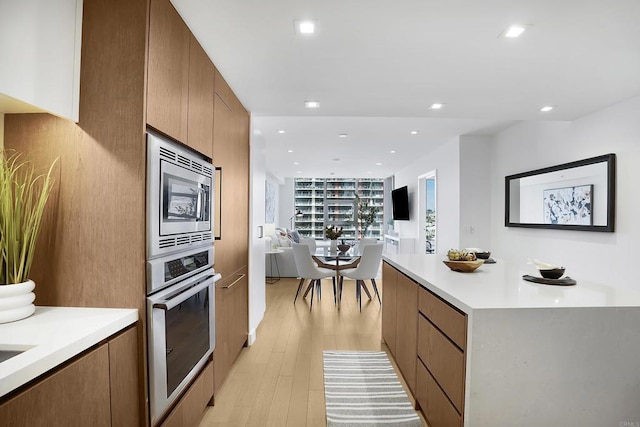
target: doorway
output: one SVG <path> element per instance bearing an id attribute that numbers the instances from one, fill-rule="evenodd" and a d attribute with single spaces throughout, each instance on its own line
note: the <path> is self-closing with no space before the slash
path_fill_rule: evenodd
<path id="1" fill-rule="evenodd" d="M 436 172 L 435 170 L 419 176 L 419 199 L 420 213 L 419 217 L 420 223 L 420 243 L 421 253 L 434 254 L 437 252 L 437 199 Z"/>

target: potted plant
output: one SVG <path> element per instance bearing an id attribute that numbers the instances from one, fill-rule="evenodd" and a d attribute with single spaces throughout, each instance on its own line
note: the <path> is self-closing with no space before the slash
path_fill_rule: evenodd
<path id="1" fill-rule="evenodd" d="M 367 199 L 362 199 L 356 195 L 357 211 L 357 218 L 361 235 L 361 239 L 362 238 L 366 237 L 366 234 L 369 227 L 376 221 L 376 217 L 380 210 L 379 206 L 370 206 Z"/>
<path id="2" fill-rule="evenodd" d="M 33 303 L 35 296 L 32 291 L 36 285 L 29 277 L 44 208 L 53 185 L 52 171 L 55 160 L 46 174 L 38 174 L 32 164 L 17 153 L 2 151 L 0 155 L 0 324 L 29 317 L 35 310 Z"/>

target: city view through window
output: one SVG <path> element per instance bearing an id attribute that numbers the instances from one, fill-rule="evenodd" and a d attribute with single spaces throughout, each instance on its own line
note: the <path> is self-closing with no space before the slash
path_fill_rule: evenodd
<path id="1" fill-rule="evenodd" d="M 296 178 L 294 182 L 294 197 L 295 209 L 299 209 L 304 214 L 300 217 L 296 217 L 294 225 L 302 237 L 309 237 L 319 239 L 325 239 L 325 226 L 343 227 L 343 233 L 340 239 L 351 240 L 365 237 L 383 239 L 383 195 L 384 183 L 382 179 L 348 178 Z"/>

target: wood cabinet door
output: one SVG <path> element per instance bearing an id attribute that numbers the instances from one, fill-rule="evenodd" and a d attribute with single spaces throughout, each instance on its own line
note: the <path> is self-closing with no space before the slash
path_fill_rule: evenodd
<path id="1" fill-rule="evenodd" d="M 396 335 L 396 350 L 395 359 L 411 391 L 415 393 L 416 375 L 417 347 L 418 296 L 418 284 L 414 282 L 402 273 L 398 273 L 397 278 L 397 291 L 396 310 L 397 314 Z"/>
<path id="2" fill-rule="evenodd" d="M 215 319 L 216 343 L 214 353 L 214 388 L 216 392 L 220 389 L 230 369 L 231 365 L 229 351 L 230 346 L 229 342 L 231 323 L 231 314 L 232 310 L 228 296 L 229 294 L 224 287 L 225 279 L 222 279 L 216 283 L 216 308 Z"/>
<path id="3" fill-rule="evenodd" d="M 109 367 L 111 398 L 111 414 L 113 426 L 140 425 L 140 405 L 139 382 L 140 374 L 138 370 L 138 327 L 133 327 L 109 341 Z"/>
<path id="4" fill-rule="evenodd" d="M 0 406 L 0 424 L 4 426 L 67 426 L 90 427 L 111 426 L 109 371 L 109 352 L 107 343 L 83 356 L 29 388 L 18 394 Z"/>
<path id="5" fill-rule="evenodd" d="M 388 263 L 384 262 L 382 272 L 383 279 L 382 282 L 382 337 L 394 358 L 396 354 L 396 317 L 397 281 L 398 271 Z"/>
<path id="6" fill-rule="evenodd" d="M 155 128 L 184 143 L 187 143 L 189 79 L 190 31 L 169 0 L 150 0 L 150 11 L 148 59 L 147 96 L 147 123 Z"/>
<path id="7" fill-rule="evenodd" d="M 190 147 L 210 158 L 213 156 L 213 131 L 214 109 L 214 79 L 215 69 L 212 63 L 194 36 L 190 34 L 189 76 L 188 105 L 188 137 L 187 142 Z"/>

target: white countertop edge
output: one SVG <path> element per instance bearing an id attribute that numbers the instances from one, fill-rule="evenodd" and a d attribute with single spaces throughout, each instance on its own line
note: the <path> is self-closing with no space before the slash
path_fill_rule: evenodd
<path id="1" fill-rule="evenodd" d="M 138 309 L 87 308 L 41 307 L 36 307 L 36 314 L 51 310 L 58 312 L 65 310 L 75 317 L 77 321 L 82 322 L 83 311 L 87 314 L 104 313 L 106 317 L 105 321 L 95 329 L 71 337 L 67 340 L 61 340 L 59 344 L 31 342 L 34 347 L 17 356 L 0 363 L 0 397 L 4 396 L 81 353 L 109 337 L 116 334 L 138 321 Z M 18 342 L 3 340 L 4 336 L 0 332 L 0 345 L 7 348 L 23 346 L 30 341 L 28 335 Z M 20 322 L 35 323 L 31 317 L 20 321 L 0 325 L 2 327 L 10 327 Z"/>
<path id="2" fill-rule="evenodd" d="M 383 260 L 385 261 L 407 276 L 418 283 L 422 287 L 430 291 L 457 308 L 467 314 L 472 314 L 473 309 L 451 295 L 445 292 L 440 288 L 430 283 L 424 278 L 407 269 L 406 267 L 392 259 L 383 255 Z"/>

